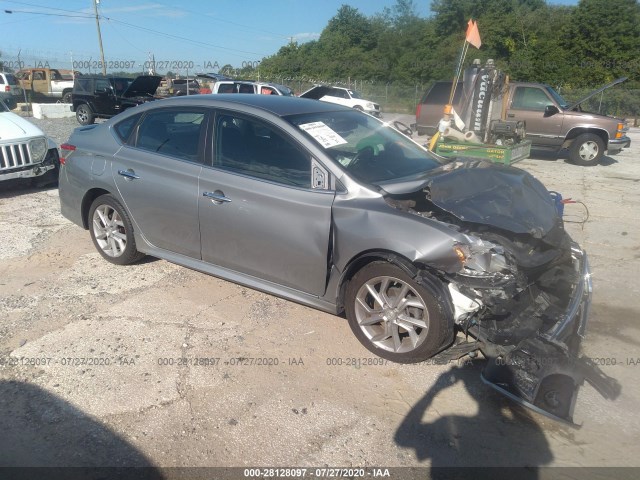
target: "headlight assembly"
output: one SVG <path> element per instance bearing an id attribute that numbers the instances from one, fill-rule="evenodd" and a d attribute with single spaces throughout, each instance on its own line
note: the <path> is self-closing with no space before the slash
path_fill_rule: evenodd
<path id="1" fill-rule="evenodd" d="M 505 256 L 503 247 L 476 237 L 467 236 L 469 242 L 464 244 L 461 243 L 455 244 L 453 248 L 460 262 L 461 266 L 459 273 L 464 275 L 484 277 L 493 276 L 496 274 L 507 274 L 511 273 L 510 264 Z"/>
<path id="2" fill-rule="evenodd" d="M 29 141 L 29 149 L 32 163 L 38 163 L 42 162 L 45 158 L 47 151 L 47 142 L 46 138 L 42 137 L 38 137 Z"/>

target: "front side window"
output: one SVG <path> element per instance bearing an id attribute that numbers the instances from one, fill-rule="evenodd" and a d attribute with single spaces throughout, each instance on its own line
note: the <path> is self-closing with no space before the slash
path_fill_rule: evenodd
<path id="1" fill-rule="evenodd" d="M 202 133 L 204 124 L 205 112 L 201 111 L 174 109 L 161 110 L 149 112 L 142 121 L 138 129 L 136 144 L 137 148 L 194 162 L 199 162 L 201 157 L 200 153 Z"/>
<path id="2" fill-rule="evenodd" d="M 256 120 L 229 114 L 222 114 L 217 116 L 216 125 L 216 145 L 214 166 L 253 177 L 286 185 L 307 188 L 311 187 L 310 162 L 310 157 L 282 133 L 267 125 Z"/>
<path id="3" fill-rule="evenodd" d="M 547 95 L 542 89 L 534 87 L 517 87 L 514 94 L 514 97 L 511 108 L 525 110 L 544 111 L 547 106 L 553 104 Z"/>

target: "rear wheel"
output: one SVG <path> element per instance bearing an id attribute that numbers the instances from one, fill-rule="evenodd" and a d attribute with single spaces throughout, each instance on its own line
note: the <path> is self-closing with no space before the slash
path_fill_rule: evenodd
<path id="1" fill-rule="evenodd" d="M 397 266 L 386 262 L 372 262 L 361 269 L 350 281 L 346 293 L 346 312 L 350 327 L 360 342 L 369 350 L 380 357 L 399 363 L 415 363 L 428 359 L 437 353 L 452 339 L 453 326 L 439 302 L 437 293 L 426 284 L 418 284 L 407 273 Z"/>
<path id="2" fill-rule="evenodd" d="M 140 259 L 145 255 L 137 251 L 133 234 L 133 226 L 127 212 L 117 199 L 107 194 L 96 198 L 90 208 L 88 222 L 92 240 L 99 253 L 109 262 L 120 265 L 132 264 Z"/>
<path id="3" fill-rule="evenodd" d="M 95 117 L 89 105 L 85 104 L 80 104 L 76 110 L 76 117 L 78 122 L 82 125 L 89 125 L 94 123 Z"/>
<path id="4" fill-rule="evenodd" d="M 72 91 L 71 93 L 70 91 L 63 94 L 62 101 L 64 103 L 72 103 Z"/>
<path id="5" fill-rule="evenodd" d="M 574 140 L 571 146 L 569 155 L 572 162 L 579 165 L 586 166 L 590 166 L 597 165 L 600 161 L 604 154 L 605 146 L 602 138 L 597 135 L 588 133 L 579 136 Z"/>

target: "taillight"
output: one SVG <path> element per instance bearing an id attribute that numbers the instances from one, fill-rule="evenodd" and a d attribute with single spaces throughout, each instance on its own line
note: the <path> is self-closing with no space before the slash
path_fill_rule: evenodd
<path id="1" fill-rule="evenodd" d="M 421 112 L 421 108 L 422 104 L 420 102 L 417 106 L 416 111 L 416 119 L 418 120 L 420 116 Z"/>
<path id="2" fill-rule="evenodd" d="M 5 92 L 9 92 L 11 91 L 11 87 L 8 85 L 6 85 L 5 88 Z"/>
<path id="3" fill-rule="evenodd" d="M 60 145 L 61 153 L 60 162 L 63 166 L 65 163 L 66 157 L 68 157 L 72 152 L 76 150 L 76 146 L 68 143 L 64 143 Z"/>

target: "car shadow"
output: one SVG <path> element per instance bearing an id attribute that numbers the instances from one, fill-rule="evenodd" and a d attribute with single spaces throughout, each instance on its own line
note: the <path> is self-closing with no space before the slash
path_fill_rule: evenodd
<path id="1" fill-rule="evenodd" d="M 415 404 L 397 429 L 394 439 L 399 446 L 414 449 L 416 458 L 421 462 L 429 460 L 431 465 L 431 478 L 483 478 L 479 471 L 465 467 L 480 467 L 496 473 L 492 467 L 500 468 L 509 467 L 517 468 L 512 478 L 531 480 L 539 478 L 538 467 L 548 464 L 554 459 L 544 432 L 527 409 L 509 400 L 481 382 L 480 373 L 484 362 L 477 361 L 463 367 L 453 366 L 442 374 L 422 398 Z M 463 385 L 466 391 L 477 403 L 477 413 L 471 415 L 441 414 L 436 410 L 443 405 L 441 398 L 436 409 L 434 402 L 439 395 L 446 395 L 446 404 L 456 405 L 460 393 L 456 388 L 458 384 Z M 434 421 L 425 421 L 431 417 Z"/>
<path id="2" fill-rule="evenodd" d="M 31 179 L 14 179 L 10 180 L 2 181 L 0 189 L 0 199 L 21 196 L 19 195 L 31 194 L 35 192 L 53 190 L 57 189 L 58 185 L 57 181 L 53 182 L 49 182 L 45 185 L 38 185 L 33 183 Z"/>
<path id="3" fill-rule="evenodd" d="M 3 473 L 3 478 L 109 478 L 141 478 L 156 480 L 164 478 L 159 469 L 155 468 L 151 460 L 115 432 L 83 412 L 60 397 L 32 384 L 9 380 L 0 380 L 0 469 Z"/>
<path id="4" fill-rule="evenodd" d="M 554 151 L 532 149 L 529 159 L 539 161 L 544 161 L 553 162 L 562 160 L 566 163 L 582 168 L 582 166 L 573 164 L 569 158 L 568 150 L 563 150 L 558 153 Z M 620 163 L 612 157 L 604 155 L 597 165 L 606 166 L 611 166 Z"/>

